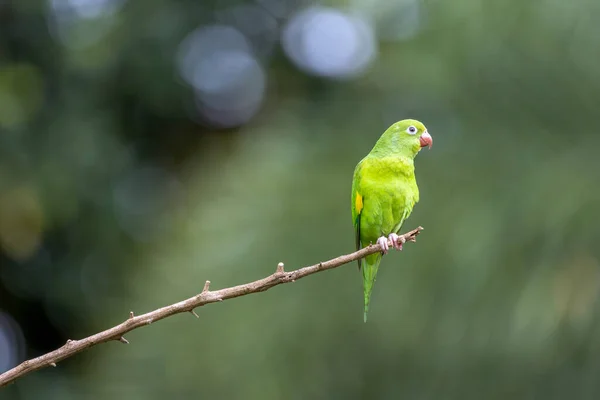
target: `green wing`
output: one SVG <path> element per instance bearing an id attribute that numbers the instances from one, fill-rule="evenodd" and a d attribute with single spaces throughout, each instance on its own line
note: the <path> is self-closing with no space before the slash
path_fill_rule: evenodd
<path id="1" fill-rule="evenodd" d="M 364 196 L 361 192 L 360 184 L 361 180 L 362 159 L 357 165 L 355 169 L 353 178 L 352 187 L 351 205 L 352 213 L 352 219 L 354 227 L 355 235 L 355 244 L 356 250 L 360 250 L 361 246 L 360 234 L 361 218 L 361 213 L 363 208 Z M 362 263 L 362 259 L 358 259 L 358 265 L 360 271 Z"/>
<path id="2" fill-rule="evenodd" d="M 393 230 L 396 234 L 400 234 L 400 231 L 402 227 L 405 220 L 410 216 L 412 209 L 412 207 L 407 207 L 404 211 L 400 221 L 395 227 Z"/>
<path id="3" fill-rule="evenodd" d="M 402 202 L 404 204 L 402 214 L 400 217 L 400 220 L 393 228 L 392 232 L 399 234 L 404 222 L 408 219 L 412 212 L 414 205 L 418 202 L 419 192 L 418 194 L 418 187 L 415 192 L 410 191 L 411 196 L 404 192 Z"/>

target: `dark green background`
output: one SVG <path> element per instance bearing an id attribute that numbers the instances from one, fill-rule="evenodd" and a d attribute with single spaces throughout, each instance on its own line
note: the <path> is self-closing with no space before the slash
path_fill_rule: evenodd
<path id="1" fill-rule="evenodd" d="M 422 151 L 416 162 L 421 199 L 404 228 L 426 227 L 418 242 L 384 259 L 372 300 L 369 322 L 363 325 L 361 277 L 353 264 L 262 293 L 197 309 L 200 319 L 183 314 L 128 334 L 129 346 L 115 342 L 96 347 L 0 390 L 2 399 L 161 399 L 165 398 L 268 399 L 596 399 L 600 394 L 600 309 L 599 305 L 600 129 L 600 3 L 594 0 L 421 1 L 417 33 L 404 40 L 380 40 L 377 57 L 365 74 L 346 80 L 316 78 L 294 67 L 278 45 L 260 60 L 267 76 L 267 95 L 259 113 L 245 125 L 225 130 L 194 122 L 190 115 L 192 91 L 177 75 L 175 56 L 179 42 L 192 30 L 215 20 L 216 12 L 245 2 L 129 0 L 115 14 L 72 27 L 79 36 L 108 23 L 106 33 L 88 45 L 73 47 L 63 45 L 47 27 L 48 3 L 39 1 L 0 1 L 0 311 L 14 319 L 25 340 L 20 359 L 30 358 L 123 321 L 132 309 L 137 315 L 196 294 L 210 278 L 213 290 L 254 280 L 272 273 L 281 260 L 289 270 L 353 251 L 349 193 L 353 169 L 391 122 L 408 117 L 422 119 L 435 140 L 431 151 Z M 397 1 L 389 12 L 400 17 L 375 21 L 381 29 L 401 23 L 405 1 Z M 342 9 L 358 2 L 331 1 L 327 5 Z M 293 10 L 302 4 L 285 2 Z M 376 0 L 367 7 L 384 7 Z"/>

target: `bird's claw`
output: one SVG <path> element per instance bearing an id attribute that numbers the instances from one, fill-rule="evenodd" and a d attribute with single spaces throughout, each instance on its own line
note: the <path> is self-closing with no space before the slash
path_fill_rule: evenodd
<path id="1" fill-rule="evenodd" d="M 384 236 L 381 236 L 381 237 L 377 239 L 377 245 L 378 243 L 381 247 L 381 250 L 383 254 L 387 254 L 387 253 L 389 249 L 388 240 L 389 239 Z"/>
<path id="2" fill-rule="evenodd" d="M 403 245 L 406 241 L 405 237 L 395 234 L 397 233 L 391 233 L 388 237 L 382 236 L 377 239 L 377 244 L 381 245 L 381 250 L 384 255 L 388 253 L 389 248 L 388 239 L 392 244 L 393 248 L 400 251 L 403 249 Z"/>
<path id="3" fill-rule="evenodd" d="M 396 250 L 402 251 L 403 247 L 403 245 L 406 241 L 406 239 L 402 236 L 400 236 L 395 233 L 391 233 L 389 236 L 389 240 L 392 242 L 393 246 Z"/>

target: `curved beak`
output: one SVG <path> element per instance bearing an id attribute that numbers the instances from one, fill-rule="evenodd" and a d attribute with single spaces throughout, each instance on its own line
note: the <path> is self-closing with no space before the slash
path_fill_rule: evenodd
<path id="1" fill-rule="evenodd" d="M 419 139 L 421 148 L 426 147 L 426 146 L 430 148 L 431 148 L 433 140 L 431 136 L 428 132 L 429 131 L 425 131 L 420 137 Z"/>

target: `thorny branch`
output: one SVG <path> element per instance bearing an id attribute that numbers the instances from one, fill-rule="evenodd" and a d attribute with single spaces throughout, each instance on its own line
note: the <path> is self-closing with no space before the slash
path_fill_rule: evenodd
<path id="1" fill-rule="evenodd" d="M 131 312 L 125 321 L 113 327 L 88 337 L 78 340 L 67 340 L 66 344 L 56 350 L 26 361 L 0 375 L 0 387 L 6 386 L 21 377 L 29 373 L 49 366 L 56 367 L 59 362 L 96 345 L 111 341 L 118 341 L 124 344 L 130 344 L 123 335 L 133 330 L 179 313 L 189 312 L 198 317 L 194 309 L 204 305 L 246 295 L 265 291 L 273 287 L 284 283 L 288 283 L 324 270 L 332 269 L 359 259 L 382 250 L 379 244 L 373 244 L 358 251 L 310 266 L 304 267 L 293 271 L 285 272 L 283 263 L 279 263 L 274 274 L 256 281 L 215 291 L 209 290 L 210 281 L 206 281 L 201 293 L 187 299 L 138 316 Z M 402 235 L 407 242 L 415 242 L 417 236 L 423 228 L 419 227 Z"/>

